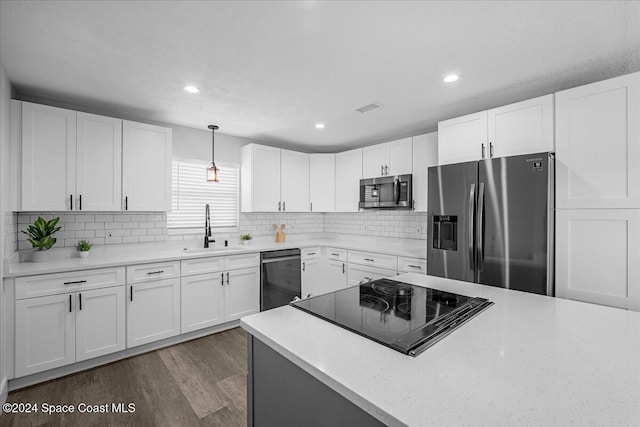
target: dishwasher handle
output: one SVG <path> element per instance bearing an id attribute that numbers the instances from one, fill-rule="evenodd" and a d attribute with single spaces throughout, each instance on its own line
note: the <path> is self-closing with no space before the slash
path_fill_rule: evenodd
<path id="1" fill-rule="evenodd" d="M 261 260 L 262 264 L 285 261 L 292 260 L 298 260 L 298 261 L 302 258 L 298 255 L 294 256 L 290 256 L 277 258 L 265 259 Z"/>

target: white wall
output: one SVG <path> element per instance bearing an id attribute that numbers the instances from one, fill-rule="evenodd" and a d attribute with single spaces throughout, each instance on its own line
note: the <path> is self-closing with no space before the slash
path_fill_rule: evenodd
<path id="1" fill-rule="evenodd" d="M 1 60 L 0 58 L 0 253 L 4 253 L 5 243 L 5 211 L 9 206 L 11 192 L 9 191 L 10 173 L 9 151 L 10 143 L 10 107 L 11 87 Z M 4 345 L 4 294 L 3 287 L 0 285 L 0 394 L 0 403 L 4 403 L 6 398 L 7 386 L 5 362 L 6 358 L 4 353 L 14 349 L 8 348 Z M 3 256 L 0 256 L 0 282 L 3 275 Z"/>

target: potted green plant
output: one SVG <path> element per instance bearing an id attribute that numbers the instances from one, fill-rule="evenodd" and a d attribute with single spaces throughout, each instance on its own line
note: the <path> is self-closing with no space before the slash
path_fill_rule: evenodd
<path id="1" fill-rule="evenodd" d="M 47 260 L 46 251 L 55 245 L 57 239 L 52 236 L 62 228 L 56 226 L 60 218 L 55 218 L 49 221 L 47 221 L 41 217 L 38 217 L 34 222 L 34 224 L 28 227 L 27 231 L 22 230 L 22 232 L 28 236 L 28 240 L 36 250 L 33 252 L 32 261 L 35 262 L 41 262 Z"/>
<path id="2" fill-rule="evenodd" d="M 91 250 L 92 245 L 89 241 L 85 240 L 81 240 L 76 246 L 76 250 L 78 251 L 80 257 L 83 258 L 87 258 L 89 254 L 90 248 Z"/>
<path id="3" fill-rule="evenodd" d="M 251 234 L 247 233 L 248 234 L 241 234 L 240 238 L 242 243 L 242 244 L 246 245 L 249 244 L 250 240 L 252 240 L 252 238 Z"/>

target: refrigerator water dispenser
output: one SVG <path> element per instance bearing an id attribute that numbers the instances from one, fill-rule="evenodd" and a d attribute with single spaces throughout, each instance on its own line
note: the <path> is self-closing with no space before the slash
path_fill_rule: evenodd
<path id="1" fill-rule="evenodd" d="M 437 249 L 453 251 L 457 250 L 457 223 L 458 218 L 457 216 L 443 215 L 433 215 L 433 228 L 432 232 L 433 240 L 433 248 Z"/>

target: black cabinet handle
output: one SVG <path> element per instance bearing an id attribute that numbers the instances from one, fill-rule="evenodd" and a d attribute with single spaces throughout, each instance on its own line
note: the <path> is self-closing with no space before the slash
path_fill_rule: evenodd
<path id="1" fill-rule="evenodd" d="M 73 210 L 73 194 L 71 194 L 70 197 L 70 210 Z"/>
<path id="2" fill-rule="evenodd" d="M 128 196 L 125 196 L 125 211 L 128 210 Z"/>
<path id="3" fill-rule="evenodd" d="M 483 142 L 481 145 L 481 158 L 484 159 L 485 157 L 485 145 Z"/>
<path id="4" fill-rule="evenodd" d="M 374 262 L 374 259 L 366 258 L 364 258 L 365 261 Z"/>
<path id="5" fill-rule="evenodd" d="M 286 211 L 286 201 L 283 201 L 282 204 L 283 211 Z"/>
<path id="6" fill-rule="evenodd" d="M 310 255 L 308 256 L 315 255 L 317 254 L 315 252 L 311 252 L 307 254 Z"/>
<path id="7" fill-rule="evenodd" d="M 408 264 L 408 267 L 420 269 L 422 268 L 420 266 Z"/>
<path id="8" fill-rule="evenodd" d="M 224 273 L 225 272 L 221 273 L 221 285 L 224 286 Z"/>
<path id="9" fill-rule="evenodd" d="M 304 273 L 305 269 L 305 262 L 303 262 L 302 265 L 302 270 Z"/>
<path id="10" fill-rule="evenodd" d="M 342 263 L 342 272 L 344 275 L 345 271 L 345 263 Z"/>
<path id="11" fill-rule="evenodd" d="M 130 300 L 132 303 L 133 299 L 133 286 L 131 286 L 130 289 Z"/>
<path id="12" fill-rule="evenodd" d="M 278 211 L 281 211 L 282 210 L 281 207 L 282 202 L 280 201 L 279 200 L 278 207 Z"/>
<path id="13" fill-rule="evenodd" d="M 229 284 L 229 280 L 230 282 L 229 276 L 229 272 L 226 273 L 227 277 L 226 282 L 228 286 Z"/>
<path id="14" fill-rule="evenodd" d="M 82 195 L 79 195 L 79 209 L 81 212 L 82 208 Z"/>
<path id="15" fill-rule="evenodd" d="M 490 158 L 493 158 L 494 154 L 494 150 L 493 145 L 490 141 L 489 146 L 490 147 L 489 152 Z"/>
<path id="16" fill-rule="evenodd" d="M 146 274 L 148 275 L 159 274 L 164 273 L 164 270 L 158 270 L 160 271 L 147 272 Z"/>
<path id="17" fill-rule="evenodd" d="M 72 295 L 69 295 L 69 311 L 71 314 L 72 310 Z"/>
<path id="18" fill-rule="evenodd" d="M 331 253 L 332 256 L 339 256 L 339 254 L 337 253 Z"/>
<path id="19" fill-rule="evenodd" d="M 82 310 L 82 295 L 83 294 L 79 293 L 79 310 Z"/>
<path id="20" fill-rule="evenodd" d="M 88 281 L 84 280 L 78 280 L 80 281 L 74 281 L 66 282 L 62 283 L 65 285 L 76 284 L 86 283 Z"/>

